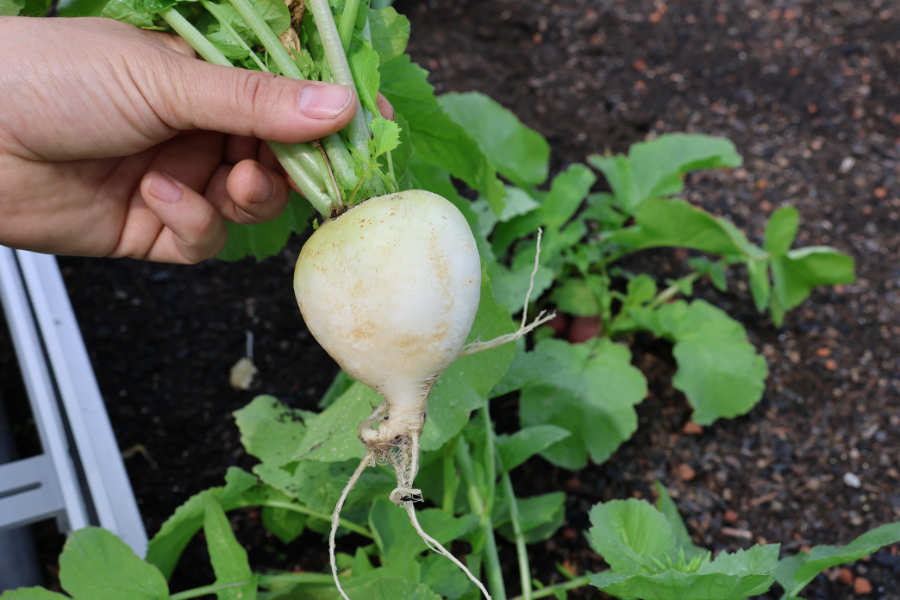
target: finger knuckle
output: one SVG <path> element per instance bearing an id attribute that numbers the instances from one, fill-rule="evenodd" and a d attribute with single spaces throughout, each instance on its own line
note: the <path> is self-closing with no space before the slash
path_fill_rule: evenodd
<path id="1" fill-rule="evenodd" d="M 245 72 L 240 75 L 241 79 L 236 87 L 237 93 L 237 102 L 241 109 L 249 113 L 255 113 L 265 109 L 269 103 L 272 90 L 270 80 L 262 74 L 251 72 Z"/>

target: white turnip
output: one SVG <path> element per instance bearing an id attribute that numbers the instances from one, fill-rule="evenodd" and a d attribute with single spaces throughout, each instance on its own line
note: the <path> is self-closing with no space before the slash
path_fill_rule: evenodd
<path id="1" fill-rule="evenodd" d="M 338 588 L 334 541 L 343 502 L 365 468 L 376 463 L 393 465 L 397 476 L 397 487 L 390 496 L 393 502 L 406 508 L 414 527 L 432 549 L 450 558 L 468 574 L 489 599 L 486 590 L 466 568 L 418 525 L 412 503 L 422 498 L 413 485 L 418 469 L 419 439 L 425 425 L 428 396 L 434 384 L 457 357 L 488 349 L 515 340 L 553 316 L 542 316 L 526 328 L 524 314 L 521 328 L 515 333 L 464 347 L 477 311 L 481 292 L 481 264 L 474 238 L 464 216 L 447 200 L 430 192 L 414 190 L 370 199 L 321 224 L 302 249 L 295 268 L 294 289 L 304 319 L 314 337 L 348 374 L 380 393 L 386 399 L 359 426 L 359 437 L 367 452 L 339 500 L 333 516 L 330 544 L 333 571 Z"/>

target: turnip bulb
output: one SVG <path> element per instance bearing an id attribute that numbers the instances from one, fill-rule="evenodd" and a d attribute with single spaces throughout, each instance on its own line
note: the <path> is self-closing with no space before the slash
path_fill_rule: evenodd
<path id="1" fill-rule="evenodd" d="M 379 421 L 377 430 L 364 426 L 360 433 L 363 444 L 369 449 L 387 451 L 396 446 L 400 436 L 420 435 L 425 421 L 425 407 L 431 387 L 462 350 L 476 314 L 480 296 L 481 269 L 476 244 L 467 222 L 455 206 L 437 194 L 415 190 L 370 199 L 320 226 L 303 247 L 295 269 L 294 290 L 303 318 L 314 337 L 347 373 L 384 396 L 387 419 Z"/>
<path id="2" fill-rule="evenodd" d="M 425 424 L 428 395 L 435 383 L 456 358 L 513 342 L 556 316 L 542 312 L 530 325 L 526 325 L 528 302 L 539 263 L 541 231 L 537 237 L 537 253 L 519 330 L 488 341 L 477 341 L 464 347 L 478 309 L 481 290 L 481 264 L 474 237 L 464 217 L 452 203 L 431 192 L 413 190 L 369 199 L 321 225 L 302 248 L 294 273 L 294 290 L 303 318 L 315 338 L 348 374 L 380 393 L 385 399 L 359 426 L 359 438 L 367 452 L 339 498 L 331 520 L 330 555 L 335 584 L 346 600 L 338 576 L 335 554 L 335 538 L 344 501 L 366 467 L 377 463 L 393 465 L 398 482 L 390 497 L 395 504 L 405 507 L 413 526 L 429 547 L 457 564 L 490 600 L 488 592 L 473 574 L 457 559 L 419 526 L 412 503 L 422 498 L 414 483 L 418 470 L 419 440 Z"/>

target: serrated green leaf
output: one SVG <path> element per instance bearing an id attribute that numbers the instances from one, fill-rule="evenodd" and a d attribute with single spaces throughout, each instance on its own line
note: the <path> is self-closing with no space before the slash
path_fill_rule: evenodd
<path id="1" fill-rule="evenodd" d="M 694 545 L 693 541 L 682 518 L 681 517 L 675 504 L 665 487 L 658 480 L 655 485 L 659 494 L 656 507 L 666 518 L 670 526 L 675 537 L 678 549 L 683 550 L 686 559 L 691 560 L 700 555 L 706 554 L 707 551 Z"/>
<path id="2" fill-rule="evenodd" d="M 241 433 L 241 442 L 248 453 L 264 462 L 280 465 L 290 461 L 296 448 L 305 436 L 306 426 L 299 411 L 291 409 L 272 396 L 265 395 L 257 397 L 248 405 L 234 413 L 237 425 Z"/>
<path id="3" fill-rule="evenodd" d="M 380 115 L 376 102 L 380 84 L 379 64 L 380 64 L 379 56 L 373 48 L 367 43 L 355 43 L 351 47 L 347 57 L 360 100 L 365 108 L 375 116 Z"/>
<path id="4" fill-rule="evenodd" d="M 289 203 L 281 214 L 270 222 L 248 225 L 239 225 L 227 221 L 228 237 L 225 245 L 217 256 L 220 260 L 234 261 L 250 255 L 260 261 L 281 251 L 292 233 L 299 233 L 306 229 L 313 214 L 313 207 L 292 189 Z"/>
<path id="5" fill-rule="evenodd" d="M 307 433 L 296 448 L 290 460 L 296 461 L 307 460 L 326 462 L 340 462 L 353 458 L 362 458 L 364 450 L 358 438 L 358 424 L 370 415 L 374 408 L 384 400 L 377 392 L 359 382 L 355 382 L 342 396 L 320 414 L 307 428 Z"/>
<path id="6" fill-rule="evenodd" d="M 666 517 L 648 502 L 634 499 L 612 501 L 595 505 L 590 512 L 591 528 L 588 533 L 589 544 L 612 568 L 615 573 L 635 575 L 653 571 L 651 558 L 660 561 L 676 558 L 677 546 L 675 536 Z"/>
<path id="7" fill-rule="evenodd" d="M 612 233 L 603 238 L 604 244 L 622 246 L 624 252 L 632 252 L 643 249 L 668 246 L 688 248 L 721 255 L 755 259 L 767 258 L 767 253 L 747 241 L 746 236 L 732 224 L 680 199 L 668 200 L 649 199 L 641 203 L 635 218 L 635 225 Z"/>
<path id="8" fill-rule="evenodd" d="M 504 469 L 509 471 L 519 466 L 534 455 L 539 453 L 553 444 L 570 436 L 572 434 L 567 430 L 554 425 L 545 424 L 524 428 L 509 436 L 504 435 L 498 436 L 497 447 Z"/>
<path id="9" fill-rule="evenodd" d="M 502 378 L 513 360 L 514 348 L 511 343 L 500 347 L 457 359 L 438 380 L 433 388 L 428 401 L 428 418 L 421 439 L 421 446 L 424 451 L 437 449 L 460 432 L 468 421 L 471 411 L 483 405 L 489 392 Z M 494 302 L 489 274 L 483 272 L 480 302 L 474 323 L 468 338 L 469 343 L 478 340 L 487 341 L 516 330 L 507 310 Z"/>
<path id="10" fill-rule="evenodd" d="M 754 573 L 738 576 L 719 573 L 703 574 L 696 573 L 687 574 L 672 570 L 653 575 L 623 575 L 608 573 L 603 573 L 592 576 L 591 583 L 606 593 L 623 598 L 640 598 L 644 600 L 745 600 L 748 596 L 761 594 L 769 589 L 773 581 L 772 574 Z"/>
<path id="11" fill-rule="evenodd" d="M 845 546 L 815 546 L 808 552 L 786 558 L 780 561 L 775 575 L 776 580 L 784 587 L 786 596 L 796 595 L 823 570 L 842 564 L 857 560 L 874 552 L 880 548 L 900 541 L 900 522 L 883 525 L 860 536 Z"/>
<path id="12" fill-rule="evenodd" d="M 410 22 L 406 17 L 397 13 L 395 9 L 389 7 L 378 10 L 370 10 L 369 15 L 369 21 L 372 46 L 378 54 L 381 65 L 403 54 L 406 48 L 410 34 Z"/>
<path id="13" fill-rule="evenodd" d="M 610 157 L 592 156 L 587 161 L 603 172 L 616 196 L 616 205 L 628 214 L 633 214 L 645 199 L 676 195 L 681 192 L 684 186 L 682 176 L 693 170 L 740 166 L 742 160 L 733 143 L 726 139 L 694 134 L 668 134 L 653 140 L 632 145 L 627 158 L 621 155 Z"/>
<path id="14" fill-rule="evenodd" d="M 531 284 L 531 277 L 534 267 L 525 266 L 514 269 L 507 268 L 499 263 L 491 262 L 488 268 L 491 276 L 493 293 L 498 304 L 508 309 L 511 314 L 515 314 L 523 310 L 526 294 Z M 530 299 L 532 303 L 538 300 L 543 293 L 553 284 L 554 274 L 552 270 L 544 266 L 539 266 L 535 274 Z"/>
<path id="15" fill-rule="evenodd" d="M 39 587 L 33 587 L 31 588 L 21 588 L 14 590 L 8 590 L 0 595 L 0 600 L 68 600 L 68 597 Z"/>
<path id="16" fill-rule="evenodd" d="M 374 119 L 370 125 L 373 135 L 373 140 L 375 148 L 375 152 L 371 158 L 374 160 L 387 152 L 395 150 L 400 145 L 400 128 L 398 124 L 392 121 L 389 121 L 379 116 Z"/>
<path id="17" fill-rule="evenodd" d="M 542 135 L 524 125 L 514 114 L 486 95 L 477 92 L 444 94 L 439 99 L 439 103 L 455 122 L 464 128 L 478 143 L 484 153 L 502 175 L 519 187 L 525 188 L 541 184 L 547 179 L 549 168 L 549 145 Z"/>
<path id="18" fill-rule="evenodd" d="M 74 532 L 69 536 L 59 560 L 60 568 L 59 577 L 61 586 L 76 600 L 165 600 L 169 597 L 167 581 L 156 567 L 143 561 L 120 539 L 106 530 L 94 527 L 89 527 Z"/>
<path id="19" fill-rule="evenodd" d="M 520 389 L 530 383 L 539 381 L 555 373 L 561 367 L 551 353 L 541 351 L 540 347 L 531 352 L 525 351 L 524 344 L 516 344 L 514 358 L 509 368 L 499 383 L 494 386 L 490 393 L 490 397 L 494 398 Z"/>
<path id="20" fill-rule="evenodd" d="M 405 54 L 383 64 L 381 68 L 381 91 L 391 103 L 397 112 L 403 115 L 409 123 L 410 134 L 418 159 L 439 167 L 465 182 L 483 195 L 497 215 L 502 213 L 506 191 L 502 183 L 496 176 L 496 170 L 474 140 L 444 112 L 434 96 L 434 89 L 427 81 L 427 71 L 414 64 Z"/>
<path id="21" fill-rule="evenodd" d="M 542 453 L 543 457 L 556 465 L 570 469 L 578 469 L 586 466 L 588 454 L 595 463 L 603 463 L 637 428 L 637 417 L 634 408 L 647 394 L 646 381 L 640 371 L 631 365 L 630 350 L 607 339 L 593 340 L 584 344 L 571 345 L 561 340 L 546 339 L 540 342 L 537 349 L 552 353 L 561 366 L 556 374 L 541 381 L 527 385 L 522 391 L 520 406 L 521 427 L 545 424 L 557 425 L 569 431 L 574 435 L 551 446 Z"/>
<path id="22" fill-rule="evenodd" d="M 771 267 L 774 283 L 771 305 L 771 312 L 774 323 L 778 326 L 782 325 L 784 313 L 801 304 L 818 285 L 851 284 L 855 279 L 855 266 L 853 258 L 832 248 L 824 246 L 813 246 L 792 250 L 783 256 L 774 256 L 771 261 Z"/>
<path id="23" fill-rule="evenodd" d="M 764 249 L 774 255 L 785 255 L 789 251 L 798 231 L 799 223 L 799 213 L 796 208 L 788 206 L 780 208 L 773 213 L 768 221 L 765 234 Z"/>
<path id="24" fill-rule="evenodd" d="M 659 309 L 659 323 L 666 336 L 676 342 L 673 351 L 679 368 L 673 380 L 673 387 L 685 393 L 694 408 L 693 420 L 702 425 L 708 425 L 721 417 L 730 418 L 749 412 L 762 397 L 767 370 L 765 360 L 747 340 L 745 328 L 721 310 L 702 300 L 696 300 L 689 305 L 682 300 L 665 305 Z"/>
<path id="25" fill-rule="evenodd" d="M 257 590 L 256 579 L 250 568 L 246 551 L 237 541 L 222 506 L 210 495 L 205 495 L 204 500 L 205 511 L 203 527 L 212 566 L 216 576 L 216 585 L 224 585 L 241 583 L 245 584 L 216 591 L 217 600 L 255 600 Z"/>
<path id="26" fill-rule="evenodd" d="M 636 597 L 646 600 L 743 600 L 749 596 L 763 593 L 769 589 L 774 580 L 773 573 L 777 563 L 779 544 L 756 546 L 746 551 L 740 550 L 734 554 L 722 553 L 715 561 L 703 563 L 695 573 L 688 574 L 671 569 L 657 574 L 624 574 L 602 573 L 592 577 L 592 584 L 604 591 L 619 597 L 628 598 Z"/>
<path id="27" fill-rule="evenodd" d="M 242 505 L 242 495 L 258 484 L 257 478 L 241 469 L 233 467 L 226 472 L 226 486 L 210 488 L 191 497 L 175 511 L 149 543 L 147 553 L 147 562 L 155 565 L 166 578 L 170 577 L 184 549 L 196 533 L 202 528 L 205 514 L 205 497 L 212 496 L 227 511 Z"/>

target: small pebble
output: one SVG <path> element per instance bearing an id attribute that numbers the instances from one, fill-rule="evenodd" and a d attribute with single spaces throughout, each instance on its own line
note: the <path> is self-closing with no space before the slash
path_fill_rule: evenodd
<path id="1" fill-rule="evenodd" d="M 854 576 L 851 570 L 845 567 L 841 567 L 839 571 L 839 576 L 838 578 L 840 582 L 850 586 L 854 581 Z"/>
<path id="2" fill-rule="evenodd" d="M 853 581 L 854 593 L 859 595 L 870 594 L 873 590 L 871 583 L 867 579 L 863 577 L 858 577 Z"/>
<path id="3" fill-rule="evenodd" d="M 733 510 L 728 509 L 725 513 L 724 518 L 729 524 L 733 524 L 737 522 L 738 518 L 738 514 Z"/>
<path id="4" fill-rule="evenodd" d="M 683 481 L 689 481 L 693 480 L 696 476 L 696 472 L 691 466 L 686 463 L 681 463 L 677 469 L 678 473 L 678 477 Z"/>
<path id="5" fill-rule="evenodd" d="M 848 472 L 843 475 L 843 480 L 846 485 L 857 489 L 861 487 L 861 482 L 858 476 L 851 472 Z"/>
<path id="6" fill-rule="evenodd" d="M 699 435 L 703 433 L 703 427 L 691 420 L 686 423 L 682 429 L 682 433 L 686 435 Z"/>

